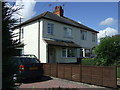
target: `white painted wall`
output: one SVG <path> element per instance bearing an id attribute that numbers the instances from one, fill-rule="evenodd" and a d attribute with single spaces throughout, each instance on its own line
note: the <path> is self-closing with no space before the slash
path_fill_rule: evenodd
<path id="1" fill-rule="evenodd" d="M 87 31 L 87 40 L 81 40 L 80 34 L 80 30 L 84 30 L 79 28 L 78 28 L 68 25 L 67 25 L 53 21 L 49 20 L 45 20 L 44 18 L 44 25 L 43 38 L 51 38 L 63 40 L 68 40 L 72 41 L 76 43 L 82 47 L 88 48 L 92 48 L 97 45 L 97 42 L 92 42 L 92 32 L 91 31 Z M 73 34 L 72 38 L 68 38 L 64 37 L 64 29 L 62 28 L 67 27 L 68 27 L 72 29 L 72 36 Z M 54 25 L 54 35 L 47 34 L 47 23 L 53 23 Z M 96 38 L 97 40 L 97 37 Z"/>
<path id="2" fill-rule="evenodd" d="M 24 50 L 24 54 L 33 54 L 37 56 L 38 58 L 38 22 L 32 22 L 34 23 L 30 23 L 29 25 L 24 26 L 24 45 L 25 43 Z"/>
<path id="3" fill-rule="evenodd" d="M 51 38 L 63 40 L 68 40 L 72 41 L 76 43 L 82 47 L 87 48 L 92 48 L 98 43 L 96 42 L 92 42 L 92 33 L 88 31 L 87 32 L 87 40 L 85 41 L 81 40 L 80 35 L 80 31 L 81 29 L 71 26 L 62 24 L 57 22 L 52 21 L 43 19 L 41 19 L 40 22 L 40 31 L 37 31 L 39 30 L 39 23 L 38 21 L 28 24 L 27 25 L 22 27 L 23 29 L 24 27 L 24 41 L 23 43 L 25 44 L 24 49 L 24 54 L 33 54 L 37 56 L 37 59 L 39 55 L 37 54 L 40 54 L 40 58 L 39 58 L 42 63 L 47 63 L 47 43 L 42 39 L 47 38 Z M 61 56 L 62 48 L 60 47 L 56 47 L 56 61 L 60 63 L 71 62 L 76 62 L 76 58 L 64 58 Z M 73 34 L 72 38 L 68 38 L 64 37 L 64 29 L 62 28 L 67 27 L 68 27 L 72 29 L 72 36 Z M 54 35 L 51 35 L 47 34 L 47 23 L 53 23 L 54 25 Z M 40 46 L 38 46 L 38 37 L 41 39 L 40 40 Z M 40 47 L 40 52 L 38 52 L 38 47 Z M 40 36 L 38 36 L 38 33 L 39 32 L 40 32 L 39 34 Z M 19 30 L 18 28 L 16 32 Z"/>
<path id="4" fill-rule="evenodd" d="M 43 39 L 43 34 L 42 34 L 44 29 L 43 20 L 41 20 L 40 23 L 40 59 L 42 63 L 47 63 L 47 44 Z"/>
<path id="5" fill-rule="evenodd" d="M 42 35 L 43 29 L 43 20 L 40 20 L 40 21 L 40 25 L 39 23 L 38 21 L 36 21 L 21 27 L 22 28 L 24 29 L 24 38 L 22 39 L 24 44 L 25 44 L 23 51 L 23 54 L 32 54 L 36 55 L 37 58 L 39 58 L 39 60 L 43 63 L 46 63 L 47 61 L 47 57 L 46 53 L 47 55 L 46 49 L 47 51 L 47 45 L 45 41 L 44 41 L 42 37 L 43 37 L 43 33 Z M 40 40 L 40 47 L 39 45 L 40 49 L 41 50 L 38 50 L 38 37 Z M 16 31 L 17 34 L 19 31 L 19 29 L 14 30 Z M 13 38 L 15 39 L 19 39 L 19 37 L 15 37 L 17 38 Z M 38 56 L 39 53 L 40 57 L 40 59 Z M 39 24 L 40 26 L 40 27 L 39 29 Z M 40 31 L 37 30 L 41 29 L 40 30 Z M 39 34 L 37 33 L 40 32 Z M 37 36 L 40 35 L 39 37 Z"/>
<path id="6" fill-rule="evenodd" d="M 91 49 L 97 45 L 97 32 L 96 35 L 96 42 L 92 42 L 92 33 L 96 33 L 95 32 L 87 31 L 87 40 L 82 40 L 81 37 L 81 30 L 84 30 L 82 29 L 68 25 L 63 24 L 58 22 L 53 21 L 44 19 L 44 25 L 43 38 L 50 38 L 62 40 L 69 40 L 74 42 L 79 45 L 83 48 L 87 49 Z M 64 27 L 67 27 L 72 29 L 72 38 L 66 38 L 64 35 Z M 50 23 L 54 24 L 54 34 L 53 35 L 47 34 L 47 24 Z M 66 59 L 69 59 L 69 61 L 73 62 L 77 59 L 73 58 L 62 58 L 60 57 L 61 55 L 61 50 L 57 51 L 60 53 L 56 56 L 60 58 L 57 58 L 58 61 L 62 61 L 61 60 L 65 62 L 68 60 Z M 79 49 L 78 52 L 78 58 L 80 54 L 80 53 Z"/>

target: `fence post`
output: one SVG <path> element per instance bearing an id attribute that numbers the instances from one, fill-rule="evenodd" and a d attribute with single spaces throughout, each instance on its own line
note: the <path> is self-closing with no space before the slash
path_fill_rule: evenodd
<path id="1" fill-rule="evenodd" d="M 56 77 L 58 77 L 58 64 L 56 64 Z"/>
<path id="2" fill-rule="evenodd" d="M 72 65 L 70 65 L 71 69 L 71 81 L 72 79 Z"/>
<path id="3" fill-rule="evenodd" d="M 51 75 L 51 64 L 49 64 L 50 66 L 50 77 Z"/>

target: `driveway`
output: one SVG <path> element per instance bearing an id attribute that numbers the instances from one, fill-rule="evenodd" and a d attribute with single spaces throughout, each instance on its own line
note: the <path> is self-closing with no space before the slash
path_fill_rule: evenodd
<path id="1" fill-rule="evenodd" d="M 77 82 L 75 82 L 67 80 L 57 78 L 45 76 L 43 77 L 41 78 L 43 79 L 37 80 L 39 79 L 35 80 L 28 80 L 23 82 L 25 83 L 21 84 L 22 85 L 18 88 L 97 88 L 98 89 L 99 88 L 103 90 L 103 89 L 107 90 L 111 90 L 110 89 L 98 86 L 86 84 L 81 83 Z"/>

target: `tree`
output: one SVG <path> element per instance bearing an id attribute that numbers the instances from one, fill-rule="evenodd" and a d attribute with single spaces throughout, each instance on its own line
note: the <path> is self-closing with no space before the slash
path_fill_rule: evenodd
<path id="1" fill-rule="evenodd" d="M 19 43 L 18 40 L 13 40 L 13 38 L 14 38 L 16 34 L 14 33 L 12 29 L 14 25 L 17 25 L 15 24 L 19 21 L 16 19 L 12 18 L 13 14 L 19 10 L 20 10 L 20 8 L 14 9 L 13 10 L 13 6 L 9 7 L 7 6 L 7 2 L 2 2 L 2 77 L 3 75 L 2 80 L 2 88 L 4 89 L 9 88 L 13 88 L 14 86 L 13 78 L 12 78 L 15 71 L 14 70 L 11 66 L 12 66 L 10 63 L 9 58 L 14 55 L 14 53 L 15 49 L 19 46 L 21 46 L 24 44 Z"/>
<path id="2" fill-rule="evenodd" d="M 117 64 L 118 61 L 120 61 L 120 38 L 116 37 L 117 36 L 111 37 L 108 36 L 104 38 L 101 38 L 99 46 L 98 44 L 95 49 L 94 48 L 95 53 L 97 56 L 97 65 L 108 65 L 106 66 L 110 65 Z"/>

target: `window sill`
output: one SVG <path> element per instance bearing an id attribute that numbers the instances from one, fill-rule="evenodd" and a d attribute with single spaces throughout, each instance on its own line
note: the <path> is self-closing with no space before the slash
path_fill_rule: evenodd
<path id="1" fill-rule="evenodd" d="M 65 59 L 74 58 L 78 58 L 76 57 L 61 57 Z"/>
<path id="2" fill-rule="evenodd" d="M 47 33 L 47 35 L 55 36 L 56 35 L 52 34 Z"/>
<path id="3" fill-rule="evenodd" d="M 64 35 L 64 38 L 73 39 L 73 37 L 65 37 Z"/>

